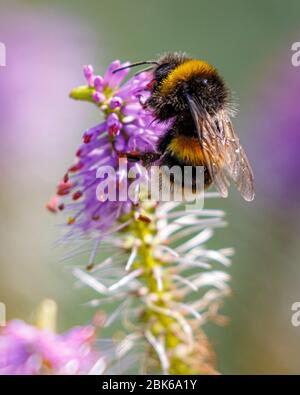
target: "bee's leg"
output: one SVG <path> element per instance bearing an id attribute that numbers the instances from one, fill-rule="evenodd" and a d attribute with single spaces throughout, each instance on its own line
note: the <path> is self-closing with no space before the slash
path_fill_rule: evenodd
<path id="1" fill-rule="evenodd" d="M 144 152 L 141 159 L 143 165 L 146 167 L 148 167 L 155 162 L 161 157 L 161 153 L 149 152 Z"/>
<path id="2" fill-rule="evenodd" d="M 204 170 L 204 188 L 207 189 L 212 183 L 212 179 L 210 175 L 207 167 L 205 165 Z"/>
<path id="3" fill-rule="evenodd" d="M 150 166 L 153 163 L 158 160 L 161 156 L 161 154 L 159 153 L 150 152 L 146 152 L 144 153 L 126 153 L 124 156 L 131 162 L 140 162 L 146 167 Z"/>
<path id="4" fill-rule="evenodd" d="M 138 153 L 132 152 L 134 153 L 126 153 L 122 155 L 130 162 L 137 162 L 141 161 L 141 155 L 142 154 Z"/>

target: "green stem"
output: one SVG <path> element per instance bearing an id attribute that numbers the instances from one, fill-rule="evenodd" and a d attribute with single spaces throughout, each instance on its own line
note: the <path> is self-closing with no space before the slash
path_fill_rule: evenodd
<path id="1" fill-rule="evenodd" d="M 171 304 L 180 298 L 176 296 L 176 289 L 174 284 L 171 279 L 171 272 L 166 266 L 167 264 L 156 258 L 154 253 L 155 247 L 151 241 L 157 232 L 156 222 L 153 220 L 149 223 L 139 220 L 135 220 L 130 227 L 130 232 L 135 238 L 139 240 L 139 245 L 137 253 L 137 257 L 134 263 L 134 268 L 143 268 L 143 273 L 140 278 L 144 283 L 148 290 L 148 298 L 151 298 L 151 306 L 146 305 L 142 315 L 142 322 L 145 324 L 144 333 L 150 332 L 153 337 L 164 340 L 165 352 L 168 358 L 169 364 L 168 373 L 173 374 L 192 374 L 201 373 L 192 366 L 189 361 L 190 357 L 190 352 L 187 356 L 187 361 L 183 358 L 178 357 L 176 350 L 183 343 L 184 349 L 186 346 L 186 341 L 181 341 L 186 338 L 178 319 L 180 312 L 172 310 Z M 155 357 L 157 367 L 159 364 L 159 358 L 151 346 L 150 350 L 151 356 Z M 159 282 L 154 272 L 158 270 L 161 274 L 161 281 Z M 149 218 L 152 218 L 154 212 L 149 212 Z M 172 315 L 166 313 L 172 311 Z"/>

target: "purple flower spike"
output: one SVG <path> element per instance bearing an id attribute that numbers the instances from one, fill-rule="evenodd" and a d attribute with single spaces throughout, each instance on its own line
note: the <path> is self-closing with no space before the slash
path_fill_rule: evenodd
<path id="1" fill-rule="evenodd" d="M 87 81 L 89 86 L 93 86 L 93 67 L 90 65 L 85 65 L 83 68 L 83 72 L 85 77 Z"/>
<path id="2" fill-rule="evenodd" d="M 112 72 L 122 66 L 119 60 L 114 60 L 110 65 L 104 75 L 104 85 L 107 86 L 114 87 L 113 84 L 115 76 Z"/>
<path id="3" fill-rule="evenodd" d="M 124 79 L 128 74 L 129 73 L 129 69 L 126 69 L 119 71 L 113 75 L 111 79 L 110 84 L 111 87 L 115 87 L 119 85 Z M 124 62 L 126 63 L 121 64 L 120 67 L 125 67 L 129 65 L 131 63 L 127 62 Z"/>
<path id="4" fill-rule="evenodd" d="M 115 125 L 119 123 L 119 118 L 117 114 L 113 112 L 112 113 L 108 115 L 107 119 L 107 123 L 108 127 Z"/>
<path id="5" fill-rule="evenodd" d="M 104 84 L 104 81 L 102 77 L 100 76 L 95 76 L 94 79 L 94 86 L 96 90 L 96 91 L 101 92 L 102 92 Z"/>
<path id="6" fill-rule="evenodd" d="M 110 102 L 110 107 L 111 109 L 115 109 L 121 107 L 123 102 L 123 101 L 120 97 L 116 96 L 112 98 Z"/>
<path id="7" fill-rule="evenodd" d="M 173 121 L 159 123 L 147 107 L 143 105 L 150 95 L 149 84 L 153 79 L 152 72 L 141 73 L 122 83 L 129 70 L 112 71 L 121 66 L 120 61 L 114 61 L 109 67 L 103 79 L 103 91 L 99 91 L 94 76 L 94 86 L 81 86 L 72 90 L 71 97 L 88 102 L 102 99 L 96 106 L 103 123 L 84 132 L 83 141 L 76 153 L 76 161 L 67 171 L 58 186 L 57 196 L 48 203 L 48 209 L 52 212 L 58 212 L 61 206 L 68 214 L 68 230 L 62 239 L 62 244 L 75 241 L 77 250 L 66 252 L 64 259 L 89 253 L 86 268 L 75 267 L 72 272 L 80 282 L 94 289 L 97 297 L 90 302 L 90 306 L 100 306 L 109 314 L 105 320 L 105 326 L 124 327 L 124 334 L 113 354 L 110 349 L 109 368 L 115 374 L 121 365 L 131 370 L 142 367 L 142 373 L 185 374 L 216 374 L 211 356 L 210 347 L 201 327 L 209 319 L 225 322 L 217 312 L 222 298 L 231 293 L 228 284 L 229 276 L 218 268 L 218 264 L 229 265 L 233 249 L 207 250 L 203 244 L 210 239 L 214 228 L 223 225 L 224 214 L 221 210 L 184 209 L 180 202 L 173 201 L 164 203 L 157 198 L 147 200 L 147 190 L 140 187 L 142 181 L 153 181 L 139 159 L 141 152 L 155 152 L 158 141 Z M 76 336 L 70 334 L 76 349 L 84 335 L 77 332 Z M 96 372 L 97 362 L 89 372 Z M 211 265 L 211 259 L 216 260 L 217 265 Z"/>
<path id="8" fill-rule="evenodd" d="M 94 101 L 97 103 L 103 102 L 105 100 L 105 96 L 101 93 L 97 91 L 95 91 L 92 96 Z"/>
<path id="9" fill-rule="evenodd" d="M 129 201 L 106 202 L 97 193 L 97 188 L 101 180 L 97 176 L 97 169 L 102 166 L 111 166 L 115 168 L 118 176 L 119 157 L 128 152 L 153 150 L 156 142 L 165 129 L 167 125 L 155 123 L 152 114 L 141 105 L 140 95 L 145 100 L 150 96 L 146 86 L 152 79 L 151 73 L 142 73 L 128 80 L 125 84 L 121 84 L 129 70 L 123 70 L 113 75 L 112 71 L 127 64 L 114 61 L 108 68 L 103 78 L 99 76 L 94 77 L 92 66 L 85 66 L 84 73 L 89 85 L 95 87 L 92 96 L 94 103 L 99 104 L 99 110 L 104 116 L 104 122 L 86 131 L 83 136 L 83 142 L 76 151 L 77 161 L 68 170 L 58 187 L 57 196 L 47 206 L 51 212 L 63 211 L 68 213 L 67 224 L 71 227 L 66 237 L 77 237 L 88 232 L 93 232 L 97 237 L 110 229 L 122 215 L 127 213 L 133 203 Z M 136 164 L 128 164 L 129 167 Z"/>
<path id="10" fill-rule="evenodd" d="M 118 135 L 117 137 L 116 135 L 115 144 L 115 149 L 120 152 L 123 152 L 125 150 L 126 146 L 126 141 L 123 135 Z"/>

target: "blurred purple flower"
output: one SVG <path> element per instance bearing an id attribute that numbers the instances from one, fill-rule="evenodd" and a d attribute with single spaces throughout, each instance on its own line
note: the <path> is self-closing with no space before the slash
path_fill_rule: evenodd
<path id="1" fill-rule="evenodd" d="M 50 184 L 49 175 L 49 160 L 53 163 L 52 169 L 54 174 L 59 165 L 59 160 L 63 161 L 60 149 L 65 138 L 72 138 L 73 132 L 63 125 L 77 125 L 83 114 L 80 109 L 71 117 L 71 107 L 65 95 L 77 75 L 72 66 L 80 63 L 80 59 L 84 56 L 89 56 L 89 37 L 74 19 L 64 17 L 54 12 L 45 12 L 20 7 L 16 8 L 12 6 L 1 12 L 0 20 L 1 30 L 1 41 L 5 44 L 7 52 L 7 66 L 0 69 L 0 83 L 1 89 L 0 102 L 1 134 L 3 151 L 0 158 L 0 164 L 5 166 L 13 155 L 16 165 L 13 169 L 7 164 L 6 170 L 23 178 L 24 174 L 20 175 L 19 167 L 31 172 L 31 177 L 40 177 L 42 182 Z M 48 176 L 45 181 L 41 175 L 42 171 L 47 171 Z M 55 121 L 60 118 L 60 125 Z M 35 163 L 39 163 L 38 169 Z M 53 133 L 54 128 L 57 133 Z"/>
<path id="2" fill-rule="evenodd" d="M 257 168 L 256 184 L 271 204 L 279 205 L 283 208 L 293 207 L 298 204 L 300 196 L 300 158 L 299 154 L 300 138 L 300 114 L 299 110 L 300 94 L 300 73 L 299 68 L 293 67 L 289 58 L 284 52 L 284 56 L 274 60 L 262 77 L 262 82 L 259 87 L 251 117 L 248 122 L 249 135 L 256 131 L 255 146 L 252 147 L 253 155 L 256 159 L 254 164 Z M 273 72 L 269 73 L 272 68 Z"/>
<path id="3" fill-rule="evenodd" d="M 101 196 L 97 196 L 97 190 L 100 180 L 97 176 L 97 169 L 101 166 L 110 166 L 117 170 L 118 191 L 127 184 L 127 172 L 118 169 L 120 158 L 126 153 L 131 152 L 153 150 L 156 142 L 165 125 L 154 123 L 153 115 L 143 107 L 142 102 L 150 94 L 146 86 L 151 80 L 151 73 L 141 73 L 135 76 L 122 85 L 121 84 L 128 73 L 128 69 L 113 74 L 113 70 L 125 65 L 115 60 L 108 68 L 103 77 L 94 75 L 93 69 L 91 65 L 84 66 L 84 73 L 88 86 L 76 88 L 70 93 L 72 98 L 93 101 L 104 115 L 104 122 L 86 131 L 83 136 L 83 142 L 79 147 L 76 154 L 77 158 L 75 164 L 70 167 L 58 187 L 56 196 L 46 205 L 52 213 L 60 209 L 73 212 L 68 221 L 72 228 L 71 234 L 84 233 L 94 230 L 104 231 L 110 228 L 119 217 L 130 210 L 133 201 L 101 201 Z M 128 163 L 127 168 L 139 165 Z"/>
<path id="4" fill-rule="evenodd" d="M 54 259 L 52 250 L 44 248 L 45 239 L 50 238 L 47 216 L 43 217 L 43 203 L 52 191 L 53 186 L 62 167 L 67 166 L 72 150 L 72 141 L 78 139 L 80 129 L 87 123 L 85 109 L 79 106 L 74 112 L 74 104 L 68 98 L 66 94 L 80 74 L 79 69 L 83 58 L 90 58 L 94 52 L 93 45 L 95 34 L 83 21 L 70 13 L 62 13 L 58 7 L 39 7 L 19 2 L 1 2 L 0 11 L 0 41 L 6 45 L 6 67 L 0 67 L 0 97 L 1 141 L 0 148 L 1 196 L 0 213 L 1 217 L 0 232 L 2 236 L 0 256 L 1 265 L 0 288 L 7 301 L 11 306 L 11 314 L 18 314 L 14 309 L 29 309 L 33 299 L 41 299 L 55 287 L 57 294 L 64 292 L 64 284 L 58 280 L 52 265 L 41 264 L 41 262 L 50 262 Z M 97 36 L 98 54 L 102 52 L 101 38 Z M 38 222 L 39 231 L 32 239 L 32 232 Z M 14 269 L 8 262 L 15 261 Z M 64 145 L 66 141 L 71 144 L 68 148 Z M 36 286 L 32 287 L 33 274 Z M 73 132 L 78 127 L 78 134 Z M 22 298 L 17 297 L 21 292 Z M 47 278 L 47 283 L 42 280 Z"/>
<path id="5" fill-rule="evenodd" d="M 85 327 L 76 327 L 65 333 L 60 335 L 54 333 L 47 330 L 41 330 L 22 321 L 14 320 L 9 323 L 0 333 L 0 374 L 13 375 L 17 374 L 26 375 L 53 374 L 87 374 L 93 367 L 99 359 L 99 353 L 93 350 L 92 347 L 94 340 L 94 328 L 89 326 Z"/>

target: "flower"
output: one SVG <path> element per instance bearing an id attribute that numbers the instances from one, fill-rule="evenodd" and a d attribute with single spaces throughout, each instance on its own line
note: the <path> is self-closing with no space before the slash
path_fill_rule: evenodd
<path id="1" fill-rule="evenodd" d="M 26 375 L 53 374 L 87 374 L 93 367 L 99 359 L 99 353 L 92 349 L 94 341 L 94 328 L 90 326 L 82 327 L 76 327 L 67 332 L 59 335 L 47 330 L 42 330 L 17 319 L 9 322 L 0 333 L 0 374 L 13 375 L 17 374 Z"/>
<path id="2" fill-rule="evenodd" d="M 97 193 L 97 187 L 101 181 L 97 177 L 97 169 L 101 166 L 110 166 L 117 169 L 120 157 L 125 153 L 139 151 L 155 150 L 155 143 L 165 127 L 160 124 L 155 124 L 152 115 L 144 109 L 141 103 L 142 97 L 146 100 L 148 93 L 146 89 L 150 79 L 149 73 L 141 73 L 128 81 L 124 85 L 120 85 L 128 73 L 126 69 L 114 74 L 113 70 L 126 65 L 114 60 L 103 76 L 95 75 L 91 65 L 85 65 L 83 71 L 88 85 L 73 89 L 70 95 L 73 99 L 87 100 L 95 103 L 104 116 L 104 121 L 98 125 L 87 130 L 83 136 L 83 142 L 79 147 L 76 154 L 77 160 L 67 171 L 63 179 L 58 185 L 57 194 L 46 206 L 50 211 L 55 212 L 60 209 L 73 214 L 68 216 L 68 224 L 72 226 L 71 234 L 75 237 L 82 233 L 86 234 L 94 231 L 98 232 L 108 231 L 119 218 L 130 210 L 131 202 L 127 200 L 123 202 L 115 202 L 101 201 L 101 197 Z M 126 174 L 117 171 L 117 177 L 120 187 Z M 128 164 L 129 168 L 135 166 L 135 164 Z"/>
<path id="3" fill-rule="evenodd" d="M 84 284 L 89 285 L 98 295 L 89 304 L 94 308 L 100 306 L 109 311 L 113 308 L 105 323 L 106 328 L 118 320 L 125 323 L 126 334 L 117 347 L 117 363 L 124 359 L 124 367 L 129 364 L 127 357 L 132 365 L 132 355 L 139 355 L 136 366 L 140 373 L 201 374 L 216 372 L 213 361 L 213 354 L 208 341 L 201 328 L 209 319 L 224 324 L 224 317 L 219 315 L 218 310 L 224 297 L 230 294 L 229 275 L 221 269 L 230 265 L 230 257 L 233 253 L 232 249 L 208 250 L 204 245 L 214 234 L 213 228 L 224 226 L 223 218 L 224 214 L 221 210 L 182 210 L 179 203 L 172 202 L 161 204 L 142 202 L 141 209 L 145 216 L 137 217 L 133 209 L 127 217 L 127 226 L 120 231 L 101 237 L 102 246 L 108 257 L 97 258 L 97 251 L 102 252 L 98 240 L 91 249 L 91 264 L 84 270 L 77 267 L 73 269 L 74 275 Z"/>
<path id="4" fill-rule="evenodd" d="M 201 374 L 216 372 L 211 349 L 202 327 L 209 319 L 222 323 L 225 319 L 217 313 L 224 297 L 230 293 L 229 275 L 221 269 L 229 265 L 232 249 L 209 250 L 203 244 L 212 237 L 214 228 L 224 226 L 223 211 L 191 208 L 185 210 L 179 203 L 171 201 L 166 203 L 141 199 L 139 194 L 136 200 L 101 200 L 97 188 L 99 184 L 97 173 L 100 166 L 109 165 L 117 171 L 119 193 L 128 179 L 128 173 L 118 169 L 118 159 L 128 152 L 155 150 L 156 141 L 167 126 L 156 123 L 151 113 L 143 107 L 143 102 L 148 96 L 147 86 L 152 79 L 151 73 L 141 73 L 120 85 L 127 73 L 126 69 L 116 73 L 112 71 L 125 65 L 116 60 L 109 67 L 103 77 L 94 75 L 93 66 L 84 66 L 84 75 L 88 84 L 71 91 L 71 98 L 90 101 L 98 107 L 104 116 L 104 122 L 84 132 L 83 141 L 77 152 L 77 161 L 69 168 L 57 190 L 57 196 L 48 203 L 48 209 L 53 212 L 60 210 L 75 212 L 68 220 L 71 229 L 62 241 L 75 240 L 78 245 L 76 250 L 66 254 L 65 258 L 87 252 L 91 252 L 85 269 L 75 267 L 72 272 L 82 283 L 92 288 L 97 294 L 89 304 L 93 307 L 102 307 L 107 313 L 105 328 L 120 320 L 125 333 L 117 340 L 116 357 L 119 367 L 122 360 L 124 367 L 134 367 L 142 373 Z M 206 193 L 207 198 L 216 194 Z M 129 164 L 129 168 L 134 167 L 138 164 Z M 115 181 L 109 176 L 109 181 Z"/>
<path id="5" fill-rule="evenodd" d="M 54 258 L 52 248 L 46 254 L 43 246 L 44 238 L 48 233 L 47 219 L 43 220 L 38 209 L 56 181 L 65 163 L 66 152 L 63 142 L 74 138 L 74 128 L 82 125 L 85 113 L 84 105 L 74 112 L 74 105 L 65 94 L 78 76 L 77 66 L 92 50 L 92 37 L 88 32 L 87 25 L 81 24 L 70 13 L 63 15 L 56 6 L 52 10 L 22 5 L 17 2 L 10 2 L 0 9 L 1 42 L 5 44 L 7 51 L 7 67 L 0 67 L 0 84 L 1 88 L 0 103 L 1 139 L 0 170 L 1 174 L 0 187 L 5 193 L 6 204 L 0 204 L 1 219 L 0 230 L 2 237 L 0 287 L 3 299 L 5 294 L 6 303 L 11 306 L 10 313 L 14 314 L 16 307 L 13 296 L 22 293 L 22 299 L 18 305 L 19 309 L 29 306 L 43 294 L 60 294 L 64 288 L 63 282 L 58 281 L 53 265 L 49 264 Z M 36 221 L 40 224 L 33 241 L 32 234 Z M 17 218 L 8 213 L 17 211 L 18 207 L 23 208 Z M 31 287 L 33 277 L 32 272 L 35 278 L 35 286 Z M 65 301 L 71 309 L 73 303 Z M 98 40 L 98 50 L 101 51 L 101 45 Z M 27 248 L 34 243 L 36 248 Z M 22 206 L 18 205 L 22 195 Z M 15 163 L 11 167 L 12 157 Z M 35 193 L 32 192 L 39 183 Z M 15 262 L 14 267 L 9 264 Z M 26 188 L 24 182 L 26 176 Z"/>
<path id="6" fill-rule="evenodd" d="M 300 89 L 299 68 L 293 67 L 284 53 L 272 60 L 272 73 L 270 73 L 270 66 L 268 62 L 261 78 L 262 83 L 258 85 L 251 112 L 245 128 L 249 130 L 249 135 L 256 132 L 255 138 L 251 139 L 256 143 L 252 147 L 253 155 L 256 159 L 257 177 L 256 181 L 261 192 L 265 197 L 266 204 L 280 209 L 280 211 L 284 211 L 297 209 L 300 195 L 300 164 L 298 148 L 300 143 L 300 114 L 298 109 L 300 98 Z"/>

